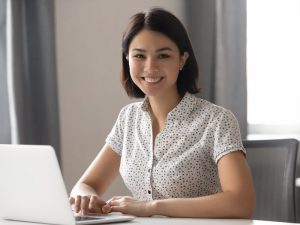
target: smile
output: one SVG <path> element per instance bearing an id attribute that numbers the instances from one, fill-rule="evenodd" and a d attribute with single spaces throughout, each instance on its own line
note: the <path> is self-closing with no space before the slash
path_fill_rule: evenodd
<path id="1" fill-rule="evenodd" d="M 163 78 L 164 77 L 142 77 L 142 79 L 149 83 L 156 83 L 160 82 Z"/>

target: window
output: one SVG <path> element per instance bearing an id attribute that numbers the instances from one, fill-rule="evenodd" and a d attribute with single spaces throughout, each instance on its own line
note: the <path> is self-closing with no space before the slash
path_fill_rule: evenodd
<path id="1" fill-rule="evenodd" d="M 277 136 L 300 137 L 300 0 L 247 0 L 247 62 L 248 114 L 249 138 Z"/>

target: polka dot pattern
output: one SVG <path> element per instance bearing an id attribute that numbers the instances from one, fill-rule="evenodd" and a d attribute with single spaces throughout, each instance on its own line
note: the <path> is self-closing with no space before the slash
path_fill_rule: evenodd
<path id="1" fill-rule="evenodd" d="M 220 192 L 221 190 L 217 169 L 217 162 L 223 156 L 231 152 L 240 150 L 246 153 L 242 143 L 238 123 L 234 116 L 230 111 L 199 98 L 187 92 L 180 103 L 168 114 L 167 121 L 165 128 L 156 136 L 155 143 L 152 143 L 152 125 L 149 110 L 149 103 L 147 98 L 142 102 L 133 103 L 126 106 L 122 109 L 114 126 L 111 132 L 106 139 L 106 143 L 111 146 L 114 151 L 121 155 L 120 173 L 126 185 L 134 197 L 141 200 L 146 200 L 170 198 L 184 198 L 204 196 Z"/>

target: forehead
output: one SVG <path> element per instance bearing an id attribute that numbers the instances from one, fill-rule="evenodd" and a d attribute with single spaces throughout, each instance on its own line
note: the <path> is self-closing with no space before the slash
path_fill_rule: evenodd
<path id="1" fill-rule="evenodd" d="M 146 29 L 144 29 L 137 33 L 134 37 L 131 42 L 129 46 L 129 51 L 136 48 L 140 49 L 149 50 L 149 51 L 167 47 L 171 49 L 172 50 L 179 51 L 177 45 L 168 37 L 162 33 L 159 32 Z"/>

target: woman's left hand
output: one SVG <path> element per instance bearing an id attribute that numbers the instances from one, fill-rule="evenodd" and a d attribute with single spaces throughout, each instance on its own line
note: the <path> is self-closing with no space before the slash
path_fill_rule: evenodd
<path id="1" fill-rule="evenodd" d="M 129 214 L 141 217 L 146 217 L 154 215 L 153 210 L 154 206 L 153 201 L 142 201 L 132 198 L 134 197 L 128 196 L 116 196 L 108 200 L 106 205 L 102 207 L 102 211 L 105 213 L 116 212 L 120 212 L 125 214 Z"/>

